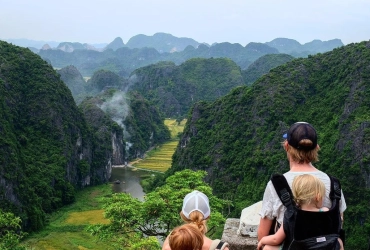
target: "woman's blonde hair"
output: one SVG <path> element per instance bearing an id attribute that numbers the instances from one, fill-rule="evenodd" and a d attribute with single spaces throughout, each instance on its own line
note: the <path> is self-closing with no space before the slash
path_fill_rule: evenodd
<path id="1" fill-rule="evenodd" d="M 171 250 L 201 250 L 203 245 L 204 241 L 203 235 L 196 226 L 197 225 L 191 224 L 185 224 L 183 225 L 175 228 L 170 234 L 168 239 Z"/>
<path id="2" fill-rule="evenodd" d="M 205 216 L 200 212 L 195 210 L 189 214 L 189 219 L 185 217 L 185 215 L 181 212 L 180 211 L 180 215 L 182 219 L 185 223 L 190 223 L 196 225 L 201 233 L 206 234 L 208 229 L 207 228 L 206 222 L 208 218 L 206 219 L 202 218 Z"/>
<path id="3" fill-rule="evenodd" d="M 322 200 L 325 195 L 325 193 L 326 189 L 324 184 L 321 180 L 314 176 L 309 174 L 304 174 L 295 177 L 292 184 L 292 190 L 294 198 L 294 200 L 298 206 L 300 206 L 304 204 L 311 204 L 312 202 L 316 202 L 316 198 L 318 201 Z"/>
<path id="4" fill-rule="evenodd" d="M 286 150 L 287 154 L 289 154 L 292 160 L 299 163 L 306 163 L 315 162 L 319 161 L 318 155 L 318 151 L 320 150 L 319 146 L 318 146 L 311 150 L 300 150 L 295 148 L 288 143 L 287 146 Z M 312 141 L 308 139 L 304 139 L 300 141 L 300 145 L 312 145 Z M 285 142 L 282 142 L 283 146 L 285 145 Z"/>

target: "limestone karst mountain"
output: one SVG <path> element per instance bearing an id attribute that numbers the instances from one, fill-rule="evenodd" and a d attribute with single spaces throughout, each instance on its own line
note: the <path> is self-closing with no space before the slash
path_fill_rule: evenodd
<path id="1" fill-rule="evenodd" d="M 125 46 L 124 42 L 123 42 L 122 38 L 118 37 L 116 38 L 104 48 L 104 50 L 111 49 L 115 51 L 116 50 Z"/>
<path id="2" fill-rule="evenodd" d="M 122 130 L 111 121 L 107 121 L 109 136 L 99 141 L 100 147 L 96 147 L 97 143 L 96 139 L 89 129 L 89 125 L 73 100 L 71 92 L 60 78 L 59 74 L 46 62 L 29 50 L 9 44 L 5 42 L 0 42 L 0 101 L 0 130 L 2 134 L 0 141 L 0 188 L 3 198 L 0 204 L 0 208 L 20 216 L 26 230 L 37 230 L 43 227 L 45 220 L 45 214 L 53 211 L 62 206 L 73 202 L 75 190 L 92 185 L 107 182 L 110 176 L 112 152 L 112 137 Z"/>
<path id="3" fill-rule="evenodd" d="M 283 173 L 289 170 L 285 152 L 281 149 L 282 136 L 293 122 L 306 121 L 314 125 L 318 132 L 320 149 L 319 155 L 320 161 L 313 163 L 316 167 L 340 179 L 347 204 L 344 227 L 346 231 L 348 249 L 366 249 L 370 228 L 365 226 L 370 224 L 369 202 L 370 198 L 370 169 L 369 165 L 370 151 L 370 41 L 365 41 L 360 43 L 347 45 L 322 54 L 293 60 L 271 70 L 252 85 L 233 89 L 229 94 L 212 102 L 199 102 L 193 106 L 178 147 L 173 158 L 173 163 L 166 176 L 183 169 L 204 170 L 208 173 L 206 181 L 211 184 L 216 195 L 220 197 L 226 197 L 234 202 L 235 207 L 230 217 L 238 217 L 243 208 L 261 200 L 265 186 L 272 173 Z"/>
<path id="4" fill-rule="evenodd" d="M 194 40 L 195 39 L 181 37 L 181 38 L 173 36 L 173 35 L 165 33 L 156 33 L 152 36 L 149 36 L 141 34 L 131 37 L 127 42 L 126 46 L 130 48 L 140 48 L 149 47 L 154 48 L 161 53 L 165 52 L 169 52 L 169 53 L 182 51 L 189 45 L 197 48 L 200 43 Z"/>
<path id="5" fill-rule="evenodd" d="M 39 54 L 43 58 L 50 61 L 55 68 L 62 68 L 72 64 L 80 71 L 83 76 L 90 76 L 96 71 L 102 69 L 110 70 L 122 76 L 127 77 L 136 69 L 145 66 L 162 61 L 171 61 L 178 65 L 192 58 L 216 58 L 225 57 L 229 58 L 235 62 L 244 70 L 252 63 L 260 57 L 269 54 L 285 53 L 297 57 L 306 57 L 313 54 L 329 51 L 335 48 L 343 45 L 340 40 L 336 39 L 330 41 L 324 42 L 317 40 L 303 45 L 292 39 L 279 38 L 267 43 L 259 43 L 251 42 L 244 46 L 236 43 L 232 44 L 228 42 L 216 43 L 211 46 L 197 42 L 189 38 L 178 38 L 169 34 L 161 33 L 157 33 L 152 36 L 139 35 L 132 37 L 125 45 L 120 37 L 115 38 L 104 50 L 99 52 L 86 49 L 83 44 L 73 43 L 62 43 L 57 46 L 61 49 L 45 50 L 40 50 Z"/>

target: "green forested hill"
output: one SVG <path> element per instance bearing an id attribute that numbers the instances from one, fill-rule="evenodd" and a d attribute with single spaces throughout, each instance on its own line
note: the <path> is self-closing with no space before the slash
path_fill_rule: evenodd
<path id="1" fill-rule="evenodd" d="M 106 169 L 110 167 L 110 160 L 112 153 L 111 138 L 99 141 L 99 148 L 89 126 L 73 100 L 71 92 L 62 81 L 58 73 L 49 65 L 37 55 L 26 49 L 14 46 L 4 42 L 0 42 L 0 157 L 0 210 L 5 211 L 10 211 L 21 217 L 25 229 L 32 230 L 40 229 L 45 224 L 45 214 L 74 201 L 74 193 L 76 189 L 108 181 L 109 176 Z M 114 126 L 106 128 L 114 135 Z"/>
<path id="2" fill-rule="evenodd" d="M 286 172 L 289 168 L 285 153 L 280 145 L 283 133 L 296 121 L 306 121 L 312 123 L 318 131 L 320 150 L 320 161 L 314 164 L 320 169 L 339 178 L 341 181 L 348 208 L 345 213 L 344 225 L 347 233 L 347 249 L 366 249 L 370 232 L 370 162 L 370 41 L 357 44 L 351 44 L 326 53 L 302 59 L 296 59 L 272 70 L 249 87 L 240 87 L 233 90 L 228 95 L 213 102 L 199 102 L 193 107 L 182 137 L 173 159 L 173 164 L 166 174 L 167 176 L 185 168 L 206 170 L 208 174 L 207 181 L 211 184 L 217 196 L 232 199 L 235 205 L 234 213 L 229 217 L 238 217 L 243 208 L 262 199 L 264 188 L 271 174 L 278 172 Z"/>
<path id="3" fill-rule="evenodd" d="M 271 69 L 281 65 L 294 59 L 294 57 L 286 54 L 268 54 L 259 58 L 250 65 L 249 65 L 247 69 L 242 71 L 243 79 L 244 77 L 244 82 L 248 85 L 252 84 L 255 81 L 260 77 L 265 74 L 269 72 Z"/>
<path id="4" fill-rule="evenodd" d="M 71 91 L 76 103 L 80 103 L 84 93 L 85 93 L 86 83 L 81 74 L 76 67 L 70 65 L 56 71 L 60 74 L 62 80 L 67 86 Z"/>
<path id="5" fill-rule="evenodd" d="M 170 138 L 170 134 L 163 122 L 164 118 L 156 108 L 149 104 L 139 93 L 131 92 L 125 101 L 117 90 L 108 88 L 101 82 L 117 80 L 115 87 L 121 80 L 115 73 L 100 71 L 88 86 L 98 87 L 101 92 L 97 97 L 88 97 L 78 108 L 74 101 L 71 92 L 56 71 L 46 62 L 28 49 L 20 48 L 4 42 L 0 42 L 0 205 L 0 213 L 11 212 L 22 219 L 22 229 L 31 231 L 41 229 L 46 222 L 46 214 L 74 201 L 75 190 L 88 186 L 108 182 L 112 164 L 122 164 L 131 157 L 141 156 L 152 146 Z M 63 75 L 74 79 L 77 75 L 74 68 L 67 68 Z"/>
<path id="6" fill-rule="evenodd" d="M 115 137 L 112 139 L 112 143 L 117 145 L 113 150 L 113 165 L 119 165 L 123 164 L 122 159 L 126 162 L 134 158 L 143 157 L 146 151 L 151 147 L 159 143 L 162 143 L 170 138 L 170 132 L 164 123 L 164 119 L 156 107 L 153 106 L 138 93 L 134 92 L 126 93 L 114 89 L 110 89 L 94 97 L 86 98 L 79 106 L 83 111 L 84 115 L 93 128 L 96 138 L 111 137 L 111 130 L 106 129 L 108 123 L 113 120 L 116 122 L 116 126 L 120 125 L 120 128 L 116 128 L 117 132 Z M 124 140 L 124 149 L 116 142 Z"/>
<path id="7" fill-rule="evenodd" d="M 310 42 L 304 44 L 300 44 L 300 43 L 293 39 L 281 38 L 277 38 L 269 42 L 264 43 L 271 47 L 278 49 L 280 53 L 283 53 L 291 55 L 295 57 L 306 57 L 311 54 L 321 53 L 326 52 L 344 45 L 340 39 L 334 39 L 326 41 L 317 40 L 317 39 Z"/>
<path id="8" fill-rule="evenodd" d="M 199 46 L 199 42 L 195 41 L 194 39 L 182 37 L 183 38 L 176 37 L 170 34 L 164 33 L 156 33 L 152 36 L 149 36 L 141 34 L 131 37 L 127 42 L 126 46 L 130 48 L 144 48 L 142 47 L 154 48 L 161 53 L 166 52 L 183 51 L 188 45 L 195 47 Z"/>
<path id="9" fill-rule="evenodd" d="M 215 58 L 205 59 L 198 58 L 191 59 L 178 66 L 171 62 L 163 62 L 138 69 L 131 75 L 130 80 L 129 89 L 138 91 L 147 99 L 157 106 L 167 117 L 180 117 L 187 114 L 192 104 L 200 100 L 205 100 L 210 101 L 222 96 L 229 92 L 233 87 L 245 85 L 244 84 L 240 69 L 232 60 L 225 58 Z"/>

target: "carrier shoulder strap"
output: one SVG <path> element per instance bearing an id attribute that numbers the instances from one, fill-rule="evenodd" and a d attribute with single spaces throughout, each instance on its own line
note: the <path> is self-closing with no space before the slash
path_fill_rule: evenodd
<path id="1" fill-rule="evenodd" d="M 341 186 L 340 181 L 336 178 L 332 176 L 328 175 L 330 179 L 331 183 L 331 187 L 329 196 L 333 204 L 335 201 L 337 205 L 336 205 L 339 210 L 339 203 L 341 199 Z M 343 245 L 347 244 L 346 243 L 345 229 L 341 228 L 342 221 L 340 218 L 340 221 L 339 237 L 342 241 Z M 369 250 L 370 250 L 370 244 L 369 246 Z"/>
<path id="2" fill-rule="evenodd" d="M 220 241 L 216 248 L 216 250 L 222 250 L 227 246 L 229 245 L 225 242 L 221 241 Z"/>
<path id="3" fill-rule="evenodd" d="M 280 174 L 273 174 L 271 178 L 272 183 L 283 205 L 287 208 L 291 206 L 292 204 L 293 195 L 290 187 L 284 175 Z"/>
<path id="4" fill-rule="evenodd" d="M 332 202 L 335 198 L 338 202 L 341 198 L 341 185 L 338 179 L 330 175 L 328 175 L 330 179 L 331 183 L 331 187 L 329 196 Z"/>
<path id="5" fill-rule="evenodd" d="M 218 239 L 214 240 L 213 240 L 209 249 L 210 250 L 221 250 L 225 248 L 227 245 L 228 247 L 228 243 L 222 241 Z"/>

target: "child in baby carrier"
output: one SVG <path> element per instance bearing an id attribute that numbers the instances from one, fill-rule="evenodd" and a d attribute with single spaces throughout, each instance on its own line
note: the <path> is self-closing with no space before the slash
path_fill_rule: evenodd
<path id="1" fill-rule="evenodd" d="M 335 218 L 340 217 L 338 203 L 334 201 L 332 208 L 323 207 L 323 198 L 325 195 L 325 186 L 323 182 L 313 175 L 304 174 L 294 178 L 292 185 L 293 194 L 288 189 L 286 193 L 294 196 L 293 204 L 288 205 L 284 217 L 283 223 L 277 232 L 273 235 L 263 237 L 258 243 L 258 250 L 303 249 L 337 249 L 344 250 L 342 239 L 339 238 L 339 231 L 341 226 L 341 222 L 330 225 L 333 217 Z M 281 178 L 285 179 L 282 175 L 278 175 Z M 328 227 L 334 227 L 334 230 L 332 230 Z M 331 216 L 332 218 L 325 219 Z M 279 190 L 275 188 L 278 193 Z"/>

